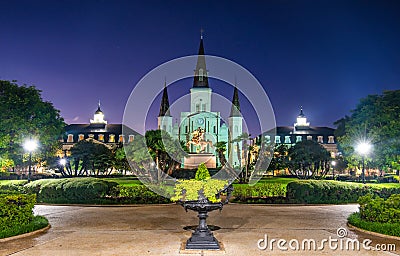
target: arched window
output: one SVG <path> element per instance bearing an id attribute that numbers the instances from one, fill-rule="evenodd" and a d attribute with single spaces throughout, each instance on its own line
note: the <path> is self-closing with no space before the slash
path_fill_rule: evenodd
<path id="1" fill-rule="evenodd" d="M 68 134 L 67 142 L 69 143 L 73 143 L 73 134 Z"/>

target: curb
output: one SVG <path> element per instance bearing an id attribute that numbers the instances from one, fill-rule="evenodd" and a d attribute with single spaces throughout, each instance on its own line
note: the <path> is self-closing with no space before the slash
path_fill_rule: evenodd
<path id="1" fill-rule="evenodd" d="M 47 230 L 51 228 L 51 226 L 49 223 L 47 226 L 41 229 L 37 230 L 31 232 L 18 235 L 10 237 L 0 239 L 0 243 L 5 242 L 6 242 L 14 240 L 28 237 L 36 235 L 42 233 L 46 232 Z"/>
<path id="2" fill-rule="evenodd" d="M 352 225 L 348 222 L 347 221 L 347 226 L 352 229 L 356 230 L 360 232 L 384 238 L 389 239 L 400 241 L 400 237 L 399 237 L 388 235 L 383 234 L 371 231 L 366 230 L 356 227 Z"/>

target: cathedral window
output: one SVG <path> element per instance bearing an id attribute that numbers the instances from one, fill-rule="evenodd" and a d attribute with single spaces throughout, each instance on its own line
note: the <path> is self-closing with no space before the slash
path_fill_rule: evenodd
<path id="1" fill-rule="evenodd" d="M 202 111 L 206 111 L 206 104 L 202 104 Z"/>
<path id="2" fill-rule="evenodd" d="M 196 104 L 196 112 L 200 112 L 200 104 Z"/>
<path id="3" fill-rule="evenodd" d="M 216 134 L 216 126 L 213 126 L 213 133 Z"/>
<path id="4" fill-rule="evenodd" d="M 188 133 L 188 126 L 185 126 L 185 133 Z"/>

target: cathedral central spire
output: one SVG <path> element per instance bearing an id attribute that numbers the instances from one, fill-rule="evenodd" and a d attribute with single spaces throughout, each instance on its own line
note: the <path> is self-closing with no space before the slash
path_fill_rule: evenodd
<path id="1" fill-rule="evenodd" d="M 195 71 L 194 78 L 193 87 L 203 87 L 207 88 L 209 87 L 208 80 L 206 65 L 205 57 L 204 55 L 203 36 L 202 31 L 201 33 L 200 44 L 198 53 L 198 57 Z"/>

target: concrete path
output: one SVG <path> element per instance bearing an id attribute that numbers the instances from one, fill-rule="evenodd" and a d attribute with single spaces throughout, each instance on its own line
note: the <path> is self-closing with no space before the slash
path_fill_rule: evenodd
<path id="1" fill-rule="evenodd" d="M 0 255 L 49 255 L 53 256 L 64 255 L 188 255 L 179 251 L 181 244 L 190 237 L 191 231 L 185 231 L 184 227 L 197 224 L 197 218 L 194 212 L 185 212 L 182 207 L 175 205 L 108 207 L 53 206 L 40 205 L 35 207 L 35 213 L 46 216 L 53 227 L 47 233 L 32 237 L 0 243 Z M 218 225 L 221 229 L 214 231 L 215 236 L 225 246 L 225 252 L 205 252 L 204 255 L 283 255 L 289 254 L 300 255 L 357 255 L 361 253 L 365 255 L 388 255 L 392 253 L 363 250 L 359 251 L 347 250 L 332 250 L 326 243 L 324 250 L 309 251 L 305 250 L 296 251 L 289 249 L 285 251 L 279 250 L 276 242 L 270 247 L 264 250 L 258 249 L 257 242 L 267 236 L 269 242 L 273 239 L 284 239 L 288 242 L 296 238 L 301 244 L 304 239 L 313 239 L 319 242 L 330 237 L 337 239 L 337 229 L 341 227 L 346 228 L 346 217 L 358 209 L 357 205 L 327 206 L 275 206 L 231 204 L 224 207 L 223 212 L 212 212 L 208 220 L 208 225 Z M 400 252 L 400 241 L 384 239 L 355 232 L 349 230 L 347 237 L 353 239 L 357 239 L 361 242 L 366 238 L 372 239 L 374 245 L 378 243 L 396 243 L 396 253 Z M 199 252 L 189 255 L 203 255 Z"/>

